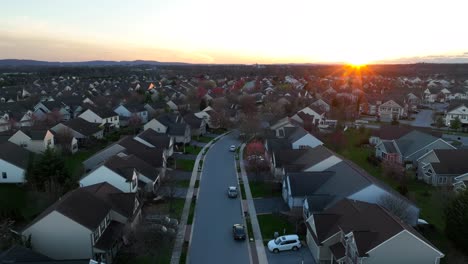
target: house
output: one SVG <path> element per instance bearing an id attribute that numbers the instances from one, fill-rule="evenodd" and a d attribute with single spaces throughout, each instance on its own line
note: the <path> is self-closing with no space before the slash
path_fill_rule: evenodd
<path id="1" fill-rule="evenodd" d="M 414 130 L 397 139 L 389 140 L 383 140 L 375 146 L 375 154 L 377 158 L 409 166 L 416 166 L 419 158 L 433 149 L 455 149 L 455 147 L 445 141 L 441 138 L 437 138 L 429 134 L 416 130 Z"/>
<path id="2" fill-rule="evenodd" d="M 49 207 L 25 227 L 21 233 L 25 237 L 31 237 L 32 247 L 38 252 L 51 258 L 64 260 L 91 259 L 111 263 L 122 244 L 126 241 L 126 230 L 131 230 L 139 222 L 141 215 L 141 204 L 135 193 L 124 193 L 107 183 L 100 183 L 70 191 Z"/>
<path id="3" fill-rule="evenodd" d="M 418 179 L 434 186 L 451 186 L 461 178 L 468 174 L 468 149 L 433 149 L 418 159 L 418 170 L 417 175 Z"/>
<path id="4" fill-rule="evenodd" d="M 122 104 L 120 105 L 114 109 L 114 112 L 117 113 L 120 117 L 133 118 L 137 118 L 140 122 L 144 124 L 148 122 L 148 112 L 144 105 L 140 104 Z"/>
<path id="5" fill-rule="evenodd" d="M 104 131 L 100 125 L 96 123 L 89 122 L 81 118 L 76 118 L 66 122 L 60 123 L 50 129 L 58 134 L 69 133 L 78 140 L 79 145 L 84 145 L 92 139 L 102 139 Z"/>
<path id="6" fill-rule="evenodd" d="M 374 146 L 380 143 L 381 141 L 397 139 L 405 135 L 414 130 L 417 130 L 424 133 L 429 134 L 437 138 L 442 137 L 442 133 L 437 131 L 433 131 L 433 130 L 429 128 L 413 127 L 409 126 L 387 125 L 381 125 L 379 130 L 372 130 L 371 135 L 369 139 L 369 143 Z"/>
<path id="7" fill-rule="evenodd" d="M 286 117 L 276 121 L 272 126 L 271 124 L 270 129 L 274 131 L 277 138 L 285 137 L 283 136 L 285 135 L 284 128 L 289 127 L 296 127 L 301 125 L 296 121 L 288 117 Z"/>
<path id="8" fill-rule="evenodd" d="M 48 148 L 53 149 L 55 145 L 53 133 L 49 130 L 45 129 L 31 128 L 22 128 L 15 133 L 7 140 L 19 146 L 23 147 L 31 152 L 40 153 L 44 152 Z"/>
<path id="9" fill-rule="evenodd" d="M 315 125 L 316 126 L 322 123 L 325 118 L 325 111 L 323 110 L 318 109 L 314 107 L 305 107 L 299 111 L 294 115 L 290 118 L 304 125 L 309 121 L 311 125 Z"/>
<path id="10" fill-rule="evenodd" d="M 463 127 L 464 126 L 468 126 L 468 100 L 455 100 L 451 102 L 446 111 L 445 118 L 445 124 L 450 127 L 452 121 L 457 118 L 461 121 Z"/>
<path id="11" fill-rule="evenodd" d="M 161 116 L 156 119 L 153 119 L 143 126 L 145 131 L 150 128 L 159 133 L 163 133 L 168 135 L 174 138 L 175 143 L 184 144 L 191 142 L 191 129 L 189 125 L 185 123 L 184 119 L 180 115 L 172 114 L 167 114 Z"/>
<path id="12" fill-rule="evenodd" d="M 73 154 L 77 152 L 78 150 L 78 141 L 74 136 L 61 133 L 58 133 L 52 130 L 49 130 L 53 133 L 54 137 L 55 144 L 55 148 L 63 153 L 64 152 Z"/>
<path id="13" fill-rule="evenodd" d="M 388 100 L 378 106 L 378 117 L 379 115 L 381 121 L 386 121 L 399 120 L 402 118 L 407 116 L 407 110 L 403 104 L 399 103 L 398 103 L 394 100 Z"/>
<path id="14" fill-rule="evenodd" d="M 421 99 L 413 93 L 408 93 L 406 96 L 406 102 L 411 106 L 409 107 L 413 110 L 416 110 L 418 105 L 420 105 L 421 101 Z"/>
<path id="15" fill-rule="evenodd" d="M 331 108 L 329 103 L 322 99 L 319 99 L 310 104 L 312 105 L 311 106 L 321 110 L 325 112 L 329 112 Z"/>
<path id="16" fill-rule="evenodd" d="M 90 171 L 98 166 L 110 158 L 120 153 L 127 155 L 134 155 L 145 162 L 154 167 L 159 169 L 160 171 L 161 178 L 164 178 L 166 166 L 167 157 L 165 155 L 166 152 L 162 149 L 158 149 L 144 144 L 139 141 L 135 140 L 132 136 L 126 136 L 113 144 L 102 150 L 98 152 L 83 162 L 84 167 L 86 171 Z"/>
<path id="17" fill-rule="evenodd" d="M 7 142 L 0 143 L 0 172 L 1 176 L 0 179 L 0 183 L 22 183 L 26 182 L 25 176 L 28 165 L 28 161 L 31 153 L 25 149 L 17 145 L 7 141 Z"/>
<path id="18" fill-rule="evenodd" d="M 120 127 L 120 122 L 119 115 L 111 110 L 106 108 L 99 108 L 88 105 L 86 110 L 77 117 L 79 117 L 89 122 L 94 123 L 100 124 L 104 126 L 107 125 L 111 127 L 118 128 Z"/>
<path id="19" fill-rule="evenodd" d="M 219 122 L 215 121 L 218 119 L 218 120 L 220 119 L 216 116 L 220 115 L 216 112 L 214 110 L 211 106 L 209 106 L 199 112 L 193 114 L 200 119 L 204 119 L 209 128 L 214 129 L 219 128 L 220 126 Z"/>
<path id="20" fill-rule="evenodd" d="M 174 138 L 169 136 L 165 134 L 158 133 L 152 129 L 147 129 L 142 132 L 133 138 L 136 140 L 150 147 L 153 147 L 159 149 L 163 149 L 165 152 L 165 156 L 170 158 L 173 154 L 174 144 Z"/>
<path id="21" fill-rule="evenodd" d="M 82 187 L 104 182 L 106 182 L 123 192 L 136 192 L 139 188 L 149 192 L 153 192 L 157 190 L 160 184 L 159 170 L 153 167 L 144 161 L 133 155 L 127 155 L 120 153 L 107 160 L 101 165 L 82 177 L 79 181 L 79 185 Z"/>
<path id="22" fill-rule="evenodd" d="M 441 89 L 436 87 L 429 87 L 425 89 L 423 93 L 424 99 L 425 102 L 429 103 L 433 103 L 437 101 L 444 101 L 445 99 L 445 97 L 443 93 L 441 93 Z"/>
<path id="23" fill-rule="evenodd" d="M 201 118 L 197 117 L 194 113 L 189 113 L 185 115 L 184 114 L 183 118 L 186 124 L 190 125 L 191 136 L 201 136 L 205 134 L 206 132 L 207 121 L 203 118 Z"/>
<path id="24" fill-rule="evenodd" d="M 325 147 L 321 146 L 314 147 L 316 148 L 296 149 L 283 149 L 273 153 L 270 160 L 272 172 L 275 177 L 282 179 L 287 171 L 294 172 L 303 172 L 324 171 L 343 160 L 336 156 L 332 152 Z"/>
<path id="25" fill-rule="evenodd" d="M 280 151 L 284 149 L 297 149 L 314 148 L 323 145 L 323 142 L 322 142 L 314 136 L 301 127 L 284 127 L 281 134 L 285 136 L 280 138 L 275 137 L 271 138 L 267 138 L 265 141 L 265 147 L 270 153 L 270 154 L 276 151 Z"/>
<path id="26" fill-rule="evenodd" d="M 341 263 L 392 264 L 439 263 L 444 254 L 434 246 L 414 229 L 396 217 L 390 212 L 378 205 L 354 200 L 344 199 L 320 213 L 315 213 L 306 220 L 307 233 L 306 238 L 308 247 L 317 263 Z"/>
<path id="27" fill-rule="evenodd" d="M 324 172 L 289 172 L 283 180 L 282 185 L 282 195 L 283 199 L 290 209 L 298 208 L 302 209 L 304 203 L 304 199 L 309 195 L 314 192 L 331 177 L 333 176 L 333 172 L 326 171 Z"/>
<path id="28" fill-rule="evenodd" d="M 40 120 L 44 120 L 50 118 L 51 114 L 55 120 L 56 121 L 69 120 L 71 117 L 70 110 L 68 106 L 59 101 L 43 101 L 38 103 L 34 106 L 34 110 L 33 113 L 36 118 Z"/>
<path id="29" fill-rule="evenodd" d="M 16 103 L 0 104 L 0 132 L 16 128 L 33 126 L 34 122 L 33 112 L 20 102 L 14 102 Z"/>

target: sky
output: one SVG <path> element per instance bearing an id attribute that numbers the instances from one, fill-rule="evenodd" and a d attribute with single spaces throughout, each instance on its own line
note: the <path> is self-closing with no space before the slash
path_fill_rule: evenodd
<path id="1" fill-rule="evenodd" d="M 0 0 L 0 59 L 28 59 L 54 61 L 119 60 L 154 60 L 167 62 L 268 64 L 273 63 L 382 63 L 426 61 L 433 62 L 468 62 L 468 41 L 466 13 L 468 1 L 464 0 L 371 0 L 287 0 L 239 0 L 233 1 L 217 0 L 16 0 Z"/>

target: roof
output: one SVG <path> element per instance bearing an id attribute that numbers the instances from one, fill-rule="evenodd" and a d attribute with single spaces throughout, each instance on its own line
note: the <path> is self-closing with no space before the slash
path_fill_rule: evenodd
<path id="1" fill-rule="evenodd" d="M 186 129 L 188 125 L 184 123 L 176 123 L 172 124 L 169 124 L 167 132 L 167 134 L 174 136 L 184 136 L 185 134 Z"/>
<path id="2" fill-rule="evenodd" d="M 4 160 L 12 164 L 21 168 L 26 169 L 28 165 L 28 162 L 31 152 L 15 144 L 8 141 L 7 142 L 1 143 L 0 144 L 0 159 Z"/>
<path id="3" fill-rule="evenodd" d="M 289 182 L 291 191 L 291 195 L 294 197 L 302 196 L 306 196 L 313 193 L 323 185 L 327 181 L 332 177 L 334 173 L 326 171 L 327 172 L 296 172 L 288 173 L 287 176 L 289 178 Z"/>
<path id="4" fill-rule="evenodd" d="M 386 151 L 388 152 L 386 153 L 398 153 L 397 149 L 395 148 L 394 141 L 384 141 L 382 142 L 384 146 Z"/>
<path id="5" fill-rule="evenodd" d="M 432 162 L 431 164 L 434 170 L 438 174 L 453 174 L 458 175 L 468 173 L 468 164 L 467 160 L 468 154 L 468 149 L 437 149 L 433 150 L 436 155 L 439 162 Z"/>
<path id="6" fill-rule="evenodd" d="M 452 100 L 447 108 L 446 112 L 450 112 L 454 110 L 463 105 L 467 107 L 468 107 L 468 100 Z"/>
<path id="7" fill-rule="evenodd" d="M 28 136 L 33 140 L 43 140 L 45 137 L 48 131 L 48 129 L 38 128 L 32 128 L 28 127 L 28 128 L 23 127 L 18 131 L 21 131 Z"/>
<path id="8" fill-rule="evenodd" d="M 436 131 L 432 131 L 432 129 L 424 128 L 420 127 L 404 126 L 384 125 L 378 130 L 373 130 L 373 135 L 378 137 L 382 140 L 388 140 L 397 139 L 407 134 L 412 131 L 417 130 L 431 135 L 435 137 L 441 137 L 443 133 Z"/>
<path id="9" fill-rule="evenodd" d="M 396 140 L 395 141 L 402 155 L 405 156 L 409 155 L 419 150 L 423 147 L 439 139 L 433 136 L 416 130 L 414 130 Z"/>
<path id="10" fill-rule="evenodd" d="M 411 227 L 395 217 L 381 206 L 364 202 L 346 199 L 343 199 L 330 208 L 321 213 L 313 214 L 319 241 L 322 242 L 331 236 L 341 231 L 345 234 L 353 233 L 360 256 L 364 256 L 372 249 L 386 241 L 402 231 L 406 230 L 418 237 L 428 244 L 432 245 Z"/>
<path id="11" fill-rule="evenodd" d="M 158 168 L 163 165 L 163 150 L 150 147 L 142 143 L 137 141 L 130 136 L 126 136 L 116 143 L 125 148 L 124 152 L 129 155 L 133 154 L 134 155 L 152 166 Z"/>
<path id="12" fill-rule="evenodd" d="M 97 107 L 87 104 L 85 104 L 85 107 L 93 112 L 99 116 L 99 117 L 104 118 L 113 117 L 118 115 L 112 109 L 104 107 Z"/>
<path id="13" fill-rule="evenodd" d="M 25 230 L 39 221 L 54 211 L 58 212 L 90 230 L 95 230 L 106 216 L 111 209 L 127 217 L 132 214 L 128 212 L 133 212 L 135 197 L 135 193 L 124 193 L 106 182 L 96 184 L 73 190 L 67 193 L 57 201 L 45 210 L 22 230 Z"/>
<path id="14" fill-rule="evenodd" d="M 85 136 L 91 136 L 98 132 L 102 130 L 102 129 L 99 125 L 99 124 L 89 122 L 81 118 L 75 118 L 63 123 L 63 125 L 64 125 Z"/>
<path id="15" fill-rule="evenodd" d="M 183 117 L 186 123 L 190 125 L 192 127 L 197 129 L 201 127 L 203 120 L 204 119 L 198 118 L 194 113 L 190 113 L 183 116 Z"/>
<path id="16" fill-rule="evenodd" d="M 171 138 L 164 134 L 158 133 L 152 129 L 147 129 L 136 136 L 144 140 L 157 148 L 168 148 L 170 143 Z"/>
<path id="17" fill-rule="evenodd" d="M 330 246 L 329 247 L 329 248 L 335 258 L 335 259 L 339 259 L 345 256 L 345 248 L 341 242 L 339 242 L 334 244 Z"/>
<path id="18" fill-rule="evenodd" d="M 330 150 L 323 146 L 318 146 L 314 148 L 299 149 L 285 150 L 278 151 L 275 155 L 276 162 L 278 166 L 284 166 L 291 170 L 299 170 L 307 168 L 305 167 L 310 167 L 334 155 Z"/>
<path id="19" fill-rule="evenodd" d="M 147 177 L 154 180 L 158 174 L 158 170 L 150 165 L 148 163 L 134 155 L 122 156 L 115 155 L 109 159 L 103 165 L 112 170 L 118 174 L 124 177 L 127 181 L 131 181 L 133 177 L 133 171 L 135 170 Z"/>

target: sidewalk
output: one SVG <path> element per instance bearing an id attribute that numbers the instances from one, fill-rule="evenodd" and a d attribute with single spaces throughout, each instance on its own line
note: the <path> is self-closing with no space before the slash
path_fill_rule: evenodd
<path id="1" fill-rule="evenodd" d="M 268 262 L 259 225 L 256 211 L 249 184 L 249 181 L 245 169 L 244 162 L 242 158 L 242 154 L 246 145 L 243 143 L 239 152 L 239 160 L 241 171 L 241 175 L 244 186 L 248 208 L 249 215 L 251 220 L 255 242 L 256 253 L 258 258 L 258 263 L 263 264 Z"/>

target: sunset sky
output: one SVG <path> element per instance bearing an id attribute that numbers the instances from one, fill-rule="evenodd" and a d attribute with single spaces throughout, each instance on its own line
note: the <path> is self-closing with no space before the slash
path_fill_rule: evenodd
<path id="1" fill-rule="evenodd" d="M 202 63 L 326 63 L 334 62 L 359 63 L 400 61 L 405 62 L 455 59 L 468 62 L 468 34 L 466 13 L 468 0 L 423 0 L 381 0 L 377 1 L 353 0 L 291 0 L 287 1 L 265 0 L 239 0 L 233 1 L 211 0 L 92 0 L 0 0 L 0 59 L 8 58 L 60 61 L 113 60 L 134 60 L 138 59 L 179 62 Z"/>

